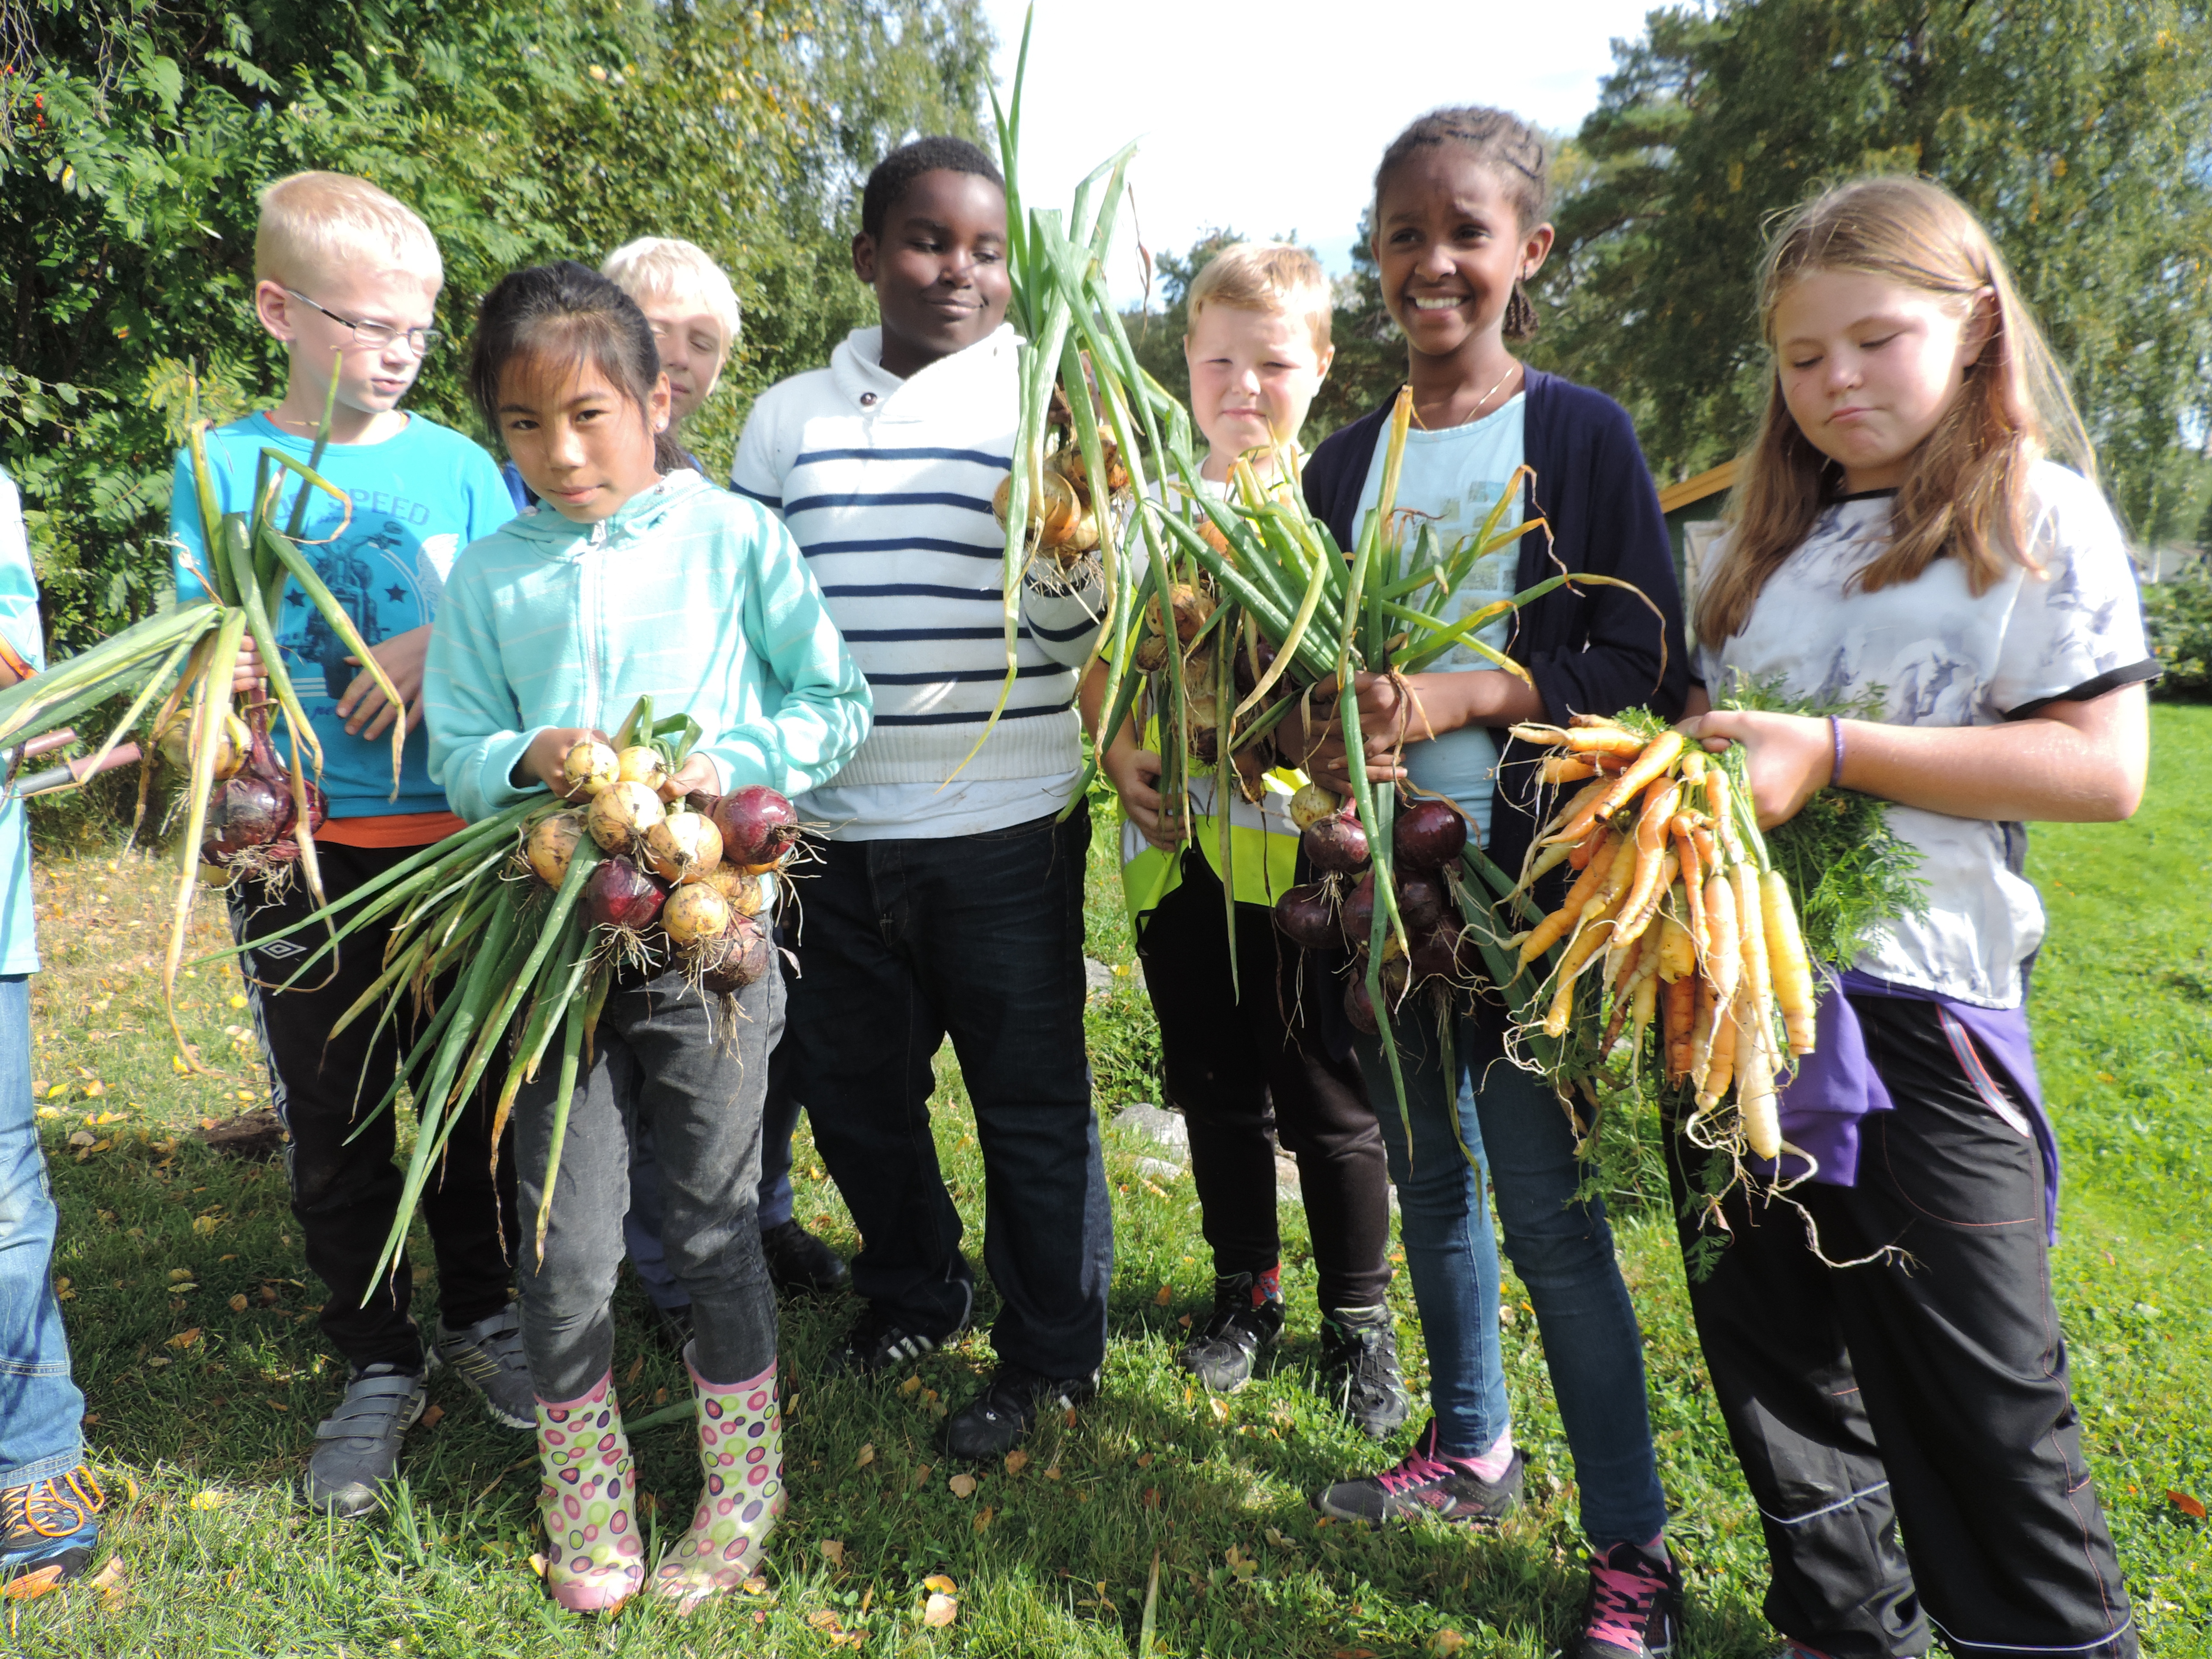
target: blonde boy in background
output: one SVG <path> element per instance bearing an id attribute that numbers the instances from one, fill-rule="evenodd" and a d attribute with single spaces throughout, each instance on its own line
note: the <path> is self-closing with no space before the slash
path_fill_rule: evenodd
<path id="1" fill-rule="evenodd" d="M 348 501 L 287 481 L 279 523 L 305 493 L 304 550 L 402 696 L 408 733 L 396 793 L 388 732 L 399 714 L 315 610 L 294 592 L 276 622 L 279 651 L 323 749 L 331 817 L 316 836 L 325 890 L 337 900 L 462 825 L 428 771 L 419 696 L 433 612 L 459 548 L 512 519 L 513 505 L 492 457 L 463 435 L 399 406 L 441 336 L 433 321 L 444 271 L 435 240 L 419 216 L 365 179 L 308 172 L 278 180 L 262 191 L 253 265 L 256 317 L 289 356 L 288 384 L 279 404 L 207 434 L 206 453 L 221 511 L 247 510 L 263 448 L 307 460 L 336 380 L 330 441 L 319 469 Z M 465 1110 L 444 1170 L 422 1206 L 436 1257 L 441 1316 L 429 1352 L 410 1315 L 412 1270 L 374 1273 L 401 1188 L 391 1112 L 362 1120 L 356 1103 L 380 1097 L 416 1036 L 412 1019 L 331 1028 L 379 975 L 386 938 L 376 927 L 350 935 L 333 971 L 280 991 L 306 950 L 296 939 L 270 939 L 312 908 L 304 882 L 277 890 L 242 877 L 228 895 L 255 1024 L 270 1067 L 272 1101 L 289 1134 L 286 1168 L 307 1264 L 328 1285 L 320 1328 L 351 1370 L 343 1401 L 319 1427 L 303 1491 L 311 1507 L 346 1516 L 372 1510 L 395 1470 L 401 1436 L 424 1410 L 428 1369 L 442 1359 L 485 1396 L 489 1414 L 510 1429 L 535 1428 L 503 1241 L 517 1238 L 512 1157 L 500 1158 L 495 1180 L 487 1102 Z M 206 555 L 189 456 L 178 455 L 170 518 L 179 599 L 200 595 Z M 249 653 L 239 667 L 241 695 L 255 698 L 260 669 Z"/>
<path id="2" fill-rule="evenodd" d="M 1166 1097 L 1185 1115 L 1204 1231 L 1215 1257 L 1214 1310 L 1182 1352 L 1181 1363 L 1211 1390 L 1240 1389 L 1284 1329 L 1270 1106 L 1276 1138 L 1297 1158 L 1317 1278 L 1323 1387 L 1357 1426 L 1381 1439 L 1409 1413 L 1386 1301 L 1389 1218 L 1384 1148 L 1356 1065 L 1285 1018 L 1298 1006 L 1297 954 L 1272 927 L 1272 902 L 1295 881 L 1297 836 L 1279 789 L 1230 803 L 1240 999 L 1231 970 L 1211 775 L 1194 768 L 1187 830 L 1163 818 L 1157 721 L 1139 744 L 1134 721 L 1125 723 L 1100 763 L 1121 799 L 1123 885 L 1162 1038 Z M 1240 456 L 1267 482 L 1296 489 L 1297 436 L 1332 362 L 1330 285 L 1312 255 L 1287 243 L 1246 242 L 1223 248 L 1190 284 L 1185 347 L 1194 419 L 1209 443 L 1200 483 L 1218 494 Z M 1086 718 L 1096 732 L 1105 678 L 1097 666 L 1083 689 Z"/>
<path id="3" fill-rule="evenodd" d="M 703 249 L 681 238 L 645 237 L 627 243 L 606 257 L 600 271 L 635 301 L 652 327 L 671 388 L 671 419 L 666 431 L 683 462 L 712 478 L 715 476 L 682 441 L 683 425 L 707 403 L 735 348 L 740 321 L 738 301 L 727 276 Z M 848 1284 L 850 1273 L 841 1258 L 793 1218 L 790 1144 L 801 1108 L 781 1085 L 781 1068 L 772 1060 L 769 1091 L 764 1112 L 758 1213 L 763 1249 L 773 1283 L 782 1291 L 831 1292 Z M 650 1132 L 641 1123 L 632 1141 L 631 1204 L 623 1225 L 631 1263 L 651 1301 L 660 1334 L 679 1353 L 692 1335 L 689 1297 L 665 1264 L 660 1243 L 660 1182 Z"/>

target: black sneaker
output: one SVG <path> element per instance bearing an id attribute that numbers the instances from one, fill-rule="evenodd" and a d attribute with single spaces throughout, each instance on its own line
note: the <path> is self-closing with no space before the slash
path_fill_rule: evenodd
<path id="1" fill-rule="evenodd" d="M 1216 1276 L 1213 1314 L 1205 1326 L 1181 1352 L 1180 1364 L 1212 1393 L 1234 1393 L 1250 1381 L 1260 1352 L 1279 1343 L 1285 1318 L 1279 1298 L 1268 1297 L 1256 1286 L 1255 1276 L 1249 1273 Z"/>
<path id="2" fill-rule="evenodd" d="M 876 1374 L 891 1367 L 908 1364 L 936 1348 L 957 1331 L 933 1336 L 911 1330 L 893 1316 L 871 1302 L 850 1328 L 842 1341 L 831 1353 L 826 1364 L 830 1374 L 864 1376 Z"/>
<path id="3" fill-rule="evenodd" d="M 1034 1424 L 1040 1410 L 1068 1410 L 1096 1397 L 1098 1375 L 1071 1379 L 1049 1378 L 1013 1362 L 1002 1362 L 982 1393 L 946 1422 L 944 1436 L 945 1450 L 951 1456 L 975 1462 L 1000 1458 L 1012 1450 Z"/>
<path id="4" fill-rule="evenodd" d="M 1321 1327 L 1322 1368 L 1324 1389 L 1354 1425 L 1373 1439 L 1386 1439 L 1408 1419 L 1412 1404 L 1401 1375 L 1395 1346 L 1394 1321 L 1387 1304 L 1371 1308 L 1326 1310 Z"/>
<path id="5" fill-rule="evenodd" d="M 1436 1455 L 1437 1425 L 1431 1419 L 1410 1453 L 1394 1468 L 1381 1474 L 1343 1481 L 1325 1489 L 1315 1500 L 1316 1508 L 1332 1518 L 1379 1525 L 1425 1515 L 1455 1522 L 1495 1524 L 1520 1503 L 1524 1460 L 1517 1448 L 1504 1474 L 1497 1482 L 1486 1481 L 1459 1461 Z"/>
<path id="6" fill-rule="evenodd" d="M 771 1280 L 777 1291 L 805 1294 L 832 1294 L 849 1286 L 851 1273 L 847 1264 L 832 1249 L 793 1218 L 787 1218 L 781 1224 L 761 1231 L 761 1246 Z"/>
<path id="7" fill-rule="evenodd" d="M 1656 1540 L 1652 1547 L 1620 1542 L 1593 1562 L 1583 1612 L 1577 1634 L 1562 1650 L 1561 1659 L 1662 1659 L 1672 1651 L 1681 1623 L 1683 1603 L 1680 1575 L 1663 1542 Z"/>

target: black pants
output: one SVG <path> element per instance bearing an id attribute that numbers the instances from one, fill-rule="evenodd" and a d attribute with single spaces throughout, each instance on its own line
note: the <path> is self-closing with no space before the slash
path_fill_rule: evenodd
<path id="1" fill-rule="evenodd" d="M 1298 957 L 1277 935 L 1267 906 L 1239 902 L 1236 914 L 1239 996 L 1232 990 L 1222 884 L 1201 851 L 1184 854 L 1182 879 L 1146 921 L 1138 950 L 1161 1034 L 1167 1095 L 1186 1116 L 1203 1227 L 1218 1275 L 1264 1272 L 1279 1260 L 1273 1154 L 1267 1127 L 1270 1103 L 1279 1142 L 1297 1158 L 1323 1310 L 1372 1306 L 1382 1302 L 1389 1281 L 1388 1178 L 1383 1144 L 1356 1063 L 1330 1059 L 1317 1039 L 1296 1030 Z M 1323 994 L 1329 981 L 1309 983 L 1308 995 Z"/>
<path id="2" fill-rule="evenodd" d="M 395 1154 L 394 1109 L 387 1107 L 350 1140 L 362 1116 L 382 1098 L 419 1029 L 410 1007 L 380 1030 L 374 1012 L 357 1018 L 333 1039 L 330 1028 L 379 976 L 388 928 L 373 923 L 342 943 L 334 975 L 328 957 L 307 972 L 295 989 L 277 990 L 324 938 L 309 929 L 242 957 L 252 1017 L 270 1065 L 274 1105 L 290 1137 L 285 1163 L 308 1265 L 329 1288 L 319 1323 L 331 1346 L 356 1369 L 380 1362 L 419 1368 L 423 1347 L 410 1315 L 413 1277 L 404 1255 L 394 1273 L 374 1277 L 404 1183 Z M 426 1188 L 420 1204 L 436 1255 L 442 1319 L 455 1328 L 476 1322 L 507 1305 L 516 1231 L 515 1175 L 510 1146 L 502 1149 L 496 1179 L 490 1170 L 489 1101 L 481 1091 L 456 1126 L 441 1171 Z M 243 943 L 267 936 L 311 914 L 313 902 L 297 873 L 273 902 L 258 883 L 241 882 L 228 896 L 234 937 Z M 421 849 L 317 846 L 326 896 L 337 899 Z"/>
<path id="3" fill-rule="evenodd" d="M 855 1291 L 915 1331 L 941 1337 L 968 1321 L 974 1275 L 961 1251 L 962 1224 L 939 1170 L 928 1113 L 934 1055 L 950 1036 L 972 1104 L 986 1172 L 984 1261 L 1004 1306 L 992 1335 L 1000 1357 L 1059 1379 L 1090 1375 L 1103 1363 L 1112 1251 L 1111 1216 L 1085 1048 L 1082 899 L 1090 820 L 1080 809 L 1063 823 L 1048 818 L 970 836 L 829 842 L 818 872 L 805 884 L 786 1034 L 791 1093 L 807 1111 L 816 1142 L 865 1242 L 852 1267 Z"/>
<path id="4" fill-rule="evenodd" d="M 1962 1026 L 1934 1004 L 1894 998 L 1853 997 L 1872 1060 L 1896 1107 L 1866 1121 L 1856 1188 L 1797 1187 L 1828 1258 L 1841 1262 L 1893 1245 L 1909 1258 L 1847 1268 L 1828 1268 L 1811 1255 L 1803 1218 L 1783 1204 L 1726 1201 L 1734 1237 L 1691 1298 L 1713 1385 L 1762 1519 L 1773 1571 L 1765 1613 L 1786 1636 L 1841 1659 L 1887 1659 L 1927 1651 L 1933 1630 L 1970 1659 L 2027 1659 L 2054 1654 L 2121 1659 L 2137 1651 L 2129 1602 L 2085 1459 L 2050 1281 L 2041 1158 L 2023 1115 Z M 1671 1145 L 1678 1205 L 1708 1156 L 1677 1139 Z"/>

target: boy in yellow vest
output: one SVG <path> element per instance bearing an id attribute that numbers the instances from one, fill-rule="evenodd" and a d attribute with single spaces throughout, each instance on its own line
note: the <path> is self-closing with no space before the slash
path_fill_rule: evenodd
<path id="1" fill-rule="evenodd" d="M 1240 998 L 1231 980 L 1211 773 L 1192 767 L 1188 836 L 1162 817 L 1161 757 L 1128 720 L 1100 760 L 1121 802 L 1124 890 L 1161 1035 L 1167 1097 L 1187 1118 L 1193 1172 L 1216 1271 L 1214 1311 L 1182 1352 L 1182 1363 L 1211 1390 L 1231 1392 L 1249 1379 L 1262 1351 L 1279 1342 L 1284 1325 L 1270 1112 L 1279 1143 L 1296 1156 L 1319 1283 L 1323 1381 L 1354 1423 L 1377 1439 L 1395 1431 L 1409 1413 L 1386 1300 L 1389 1222 L 1383 1146 L 1356 1066 L 1285 1019 L 1297 1007 L 1297 952 L 1273 930 L 1271 904 L 1292 882 L 1298 836 L 1285 811 L 1291 784 L 1273 773 L 1259 803 L 1230 802 Z M 1271 483 L 1281 457 L 1296 465 L 1295 438 L 1332 361 L 1330 286 L 1313 256 L 1285 243 L 1248 242 L 1222 249 L 1190 284 L 1185 343 L 1194 416 L 1209 446 L 1200 483 L 1218 492 L 1240 455 Z M 1084 689 L 1085 715 L 1096 732 L 1105 675 L 1096 668 Z"/>

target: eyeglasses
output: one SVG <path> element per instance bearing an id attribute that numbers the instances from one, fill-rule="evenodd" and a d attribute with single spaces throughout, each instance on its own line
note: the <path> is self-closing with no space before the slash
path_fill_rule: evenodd
<path id="1" fill-rule="evenodd" d="M 288 288 L 283 292 L 351 330 L 356 344 L 378 350 L 403 337 L 416 356 L 425 356 L 446 338 L 443 331 L 433 327 L 417 327 L 403 331 L 380 321 L 349 319 L 332 311 L 303 294 Z"/>

